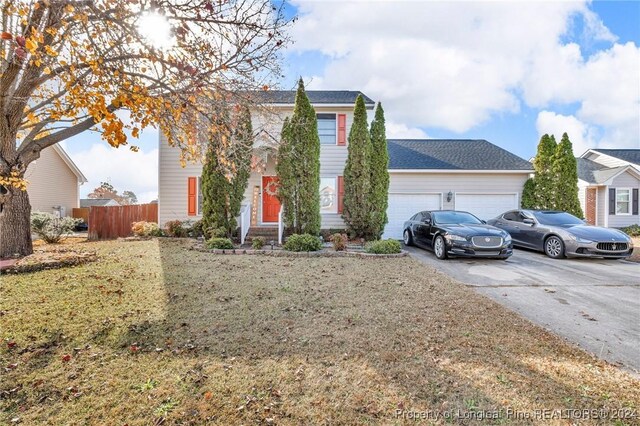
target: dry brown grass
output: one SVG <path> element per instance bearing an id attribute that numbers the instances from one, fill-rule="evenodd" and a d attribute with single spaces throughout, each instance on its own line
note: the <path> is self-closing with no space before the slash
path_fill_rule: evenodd
<path id="1" fill-rule="evenodd" d="M 188 250 L 186 241 L 159 241 L 83 243 L 82 248 L 98 251 L 99 261 L 78 267 L 3 278 L 0 288 L 0 361 L 5 368 L 0 381 L 0 423 L 16 418 L 25 424 L 257 424 L 401 424 L 406 420 L 395 418 L 396 410 L 490 410 L 511 408 L 521 411 L 550 408 L 636 408 L 640 403 L 640 381 L 617 368 L 601 362 L 476 293 L 412 259 L 282 258 L 251 256 L 220 256 Z M 503 418 L 499 423 L 532 424 Z M 571 424 L 565 419 L 544 424 Z M 637 418 L 619 424 L 638 424 Z"/>

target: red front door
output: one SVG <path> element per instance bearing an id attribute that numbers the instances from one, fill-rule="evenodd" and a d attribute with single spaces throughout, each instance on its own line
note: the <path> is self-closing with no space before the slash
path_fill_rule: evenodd
<path id="1" fill-rule="evenodd" d="M 275 194 L 277 187 L 278 178 L 275 176 L 262 176 L 262 220 L 264 223 L 269 222 L 278 222 L 278 217 L 280 209 L 280 203 Z"/>

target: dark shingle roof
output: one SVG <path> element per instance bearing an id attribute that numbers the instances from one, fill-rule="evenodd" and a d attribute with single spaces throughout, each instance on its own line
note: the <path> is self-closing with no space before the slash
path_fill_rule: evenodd
<path id="1" fill-rule="evenodd" d="M 604 166 L 600 164 L 590 160 L 583 158 L 576 158 L 577 164 L 578 178 L 589 183 L 597 183 L 593 172 L 604 168 Z"/>
<path id="2" fill-rule="evenodd" d="M 450 140 L 428 139 L 421 140 L 401 139 L 389 139 L 388 144 L 388 149 L 390 160 L 388 169 L 427 169 L 462 170 L 533 170 L 532 164 L 525 160 L 485 140 Z"/>
<path id="3" fill-rule="evenodd" d="M 104 206 L 108 204 L 114 200 L 112 200 L 107 198 L 93 199 L 87 198 L 89 199 L 80 199 L 80 207 L 81 207 Z"/>
<path id="4" fill-rule="evenodd" d="M 640 166 L 640 149 L 594 149 L 593 151 L 608 155 Z"/>
<path id="5" fill-rule="evenodd" d="M 361 92 L 357 91 L 327 90 L 307 90 L 306 93 L 309 99 L 312 104 L 348 104 L 352 105 L 355 103 L 357 96 L 361 94 L 364 98 L 365 104 L 373 106 L 376 103 L 370 98 Z M 256 100 L 264 103 L 275 104 L 293 104 L 295 101 L 296 90 L 268 90 L 270 91 L 255 92 L 254 96 Z"/>

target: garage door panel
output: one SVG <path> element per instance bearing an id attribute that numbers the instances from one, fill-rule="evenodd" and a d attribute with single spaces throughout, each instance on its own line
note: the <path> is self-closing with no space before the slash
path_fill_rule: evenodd
<path id="1" fill-rule="evenodd" d="M 455 209 L 472 213 L 481 219 L 488 220 L 493 218 L 509 210 L 518 209 L 518 198 L 517 194 L 483 194 L 457 193 L 455 196 Z"/>
<path id="2" fill-rule="evenodd" d="M 388 221 L 382 238 L 402 239 L 403 223 L 416 213 L 426 210 L 439 210 L 441 207 L 441 194 L 437 193 L 425 194 L 416 194 L 390 193 L 388 197 L 388 207 L 387 211 Z"/>

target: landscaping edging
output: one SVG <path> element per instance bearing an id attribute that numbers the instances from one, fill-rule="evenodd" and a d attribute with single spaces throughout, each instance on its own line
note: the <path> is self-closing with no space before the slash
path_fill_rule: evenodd
<path id="1" fill-rule="evenodd" d="M 371 258 L 393 258 L 404 257 L 408 255 L 407 251 L 403 250 L 399 253 L 393 254 L 377 254 L 361 252 L 345 251 L 333 251 L 323 250 L 312 252 L 294 252 L 280 249 L 272 250 L 260 250 L 237 248 L 239 249 L 211 249 L 201 246 L 194 245 L 191 250 L 221 255 L 260 255 L 278 257 L 348 257 Z"/>
<path id="2" fill-rule="evenodd" d="M 2 268 L 2 274 L 11 273 L 17 274 L 24 273 L 35 272 L 48 269 L 57 269 L 66 267 L 82 265 L 91 262 L 97 261 L 97 255 L 93 252 L 75 252 L 68 251 L 56 253 L 61 253 L 70 254 L 67 257 L 57 258 L 55 254 L 51 255 L 52 259 L 33 260 L 28 257 L 36 255 L 36 259 L 40 257 L 46 257 L 46 253 L 41 252 L 37 252 L 23 259 L 18 260 L 12 264 Z"/>

